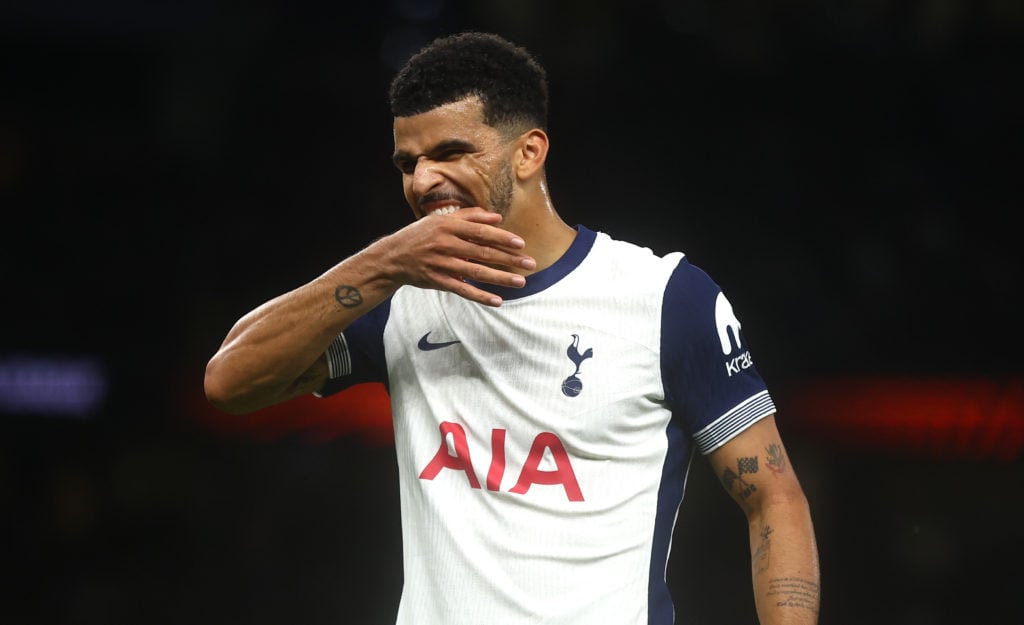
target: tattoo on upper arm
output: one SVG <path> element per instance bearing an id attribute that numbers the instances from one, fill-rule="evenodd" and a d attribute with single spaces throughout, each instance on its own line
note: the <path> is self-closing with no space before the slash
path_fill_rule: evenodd
<path id="1" fill-rule="evenodd" d="M 722 473 L 721 480 L 727 491 L 732 492 L 734 486 L 738 481 L 738 496 L 745 499 L 758 490 L 756 485 L 743 480 L 741 476 L 746 473 L 754 474 L 758 472 L 758 458 L 756 457 L 741 457 L 737 459 L 737 473 L 730 468 L 726 468 Z"/>
<path id="2" fill-rule="evenodd" d="M 785 460 L 781 444 L 773 443 L 766 448 L 767 457 L 766 462 L 767 467 L 774 473 L 780 473 L 785 470 Z"/>
<path id="3" fill-rule="evenodd" d="M 349 308 L 353 308 L 363 304 L 363 299 L 361 294 L 355 287 L 348 285 L 339 285 L 335 291 L 335 298 L 342 307 Z"/>
<path id="4" fill-rule="evenodd" d="M 776 606 L 801 608 L 809 610 L 815 613 L 819 612 L 820 595 L 819 584 L 813 580 L 791 577 L 770 579 L 767 596 L 774 599 Z"/>

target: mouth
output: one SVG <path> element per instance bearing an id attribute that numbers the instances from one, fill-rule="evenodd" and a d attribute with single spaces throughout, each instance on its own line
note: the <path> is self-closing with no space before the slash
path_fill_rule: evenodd
<path id="1" fill-rule="evenodd" d="M 463 207 L 457 204 L 446 204 L 436 207 L 424 207 L 424 214 L 430 216 L 440 216 L 452 214 Z"/>
<path id="2" fill-rule="evenodd" d="M 473 206 L 473 200 L 469 197 L 461 193 L 454 191 L 436 191 L 427 194 L 419 199 L 418 206 L 420 213 L 425 216 L 440 216 L 451 215 L 462 208 Z"/>

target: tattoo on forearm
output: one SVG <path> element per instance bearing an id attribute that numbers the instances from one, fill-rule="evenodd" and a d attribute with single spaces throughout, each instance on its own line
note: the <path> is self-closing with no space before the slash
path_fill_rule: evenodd
<path id="1" fill-rule="evenodd" d="M 756 486 L 743 480 L 741 476 L 745 473 L 753 474 L 758 472 L 758 457 L 741 457 L 737 459 L 737 473 L 730 468 L 726 468 L 722 474 L 721 480 L 726 489 L 730 492 L 732 492 L 734 484 L 739 483 L 739 490 L 738 495 L 744 499 L 748 497 L 757 490 Z"/>
<path id="2" fill-rule="evenodd" d="M 763 525 L 759 532 L 761 540 L 753 553 L 752 562 L 755 575 L 765 572 L 769 567 L 770 563 L 771 541 L 770 536 L 774 531 L 769 525 Z"/>
<path id="3" fill-rule="evenodd" d="M 801 608 L 817 613 L 819 609 L 820 595 L 819 584 L 813 580 L 791 577 L 770 579 L 767 596 L 774 600 L 776 606 Z"/>
<path id="4" fill-rule="evenodd" d="M 785 459 L 783 453 L 782 446 L 778 444 L 770 444 L 766 449 L 767 456 L 766 461 L 767 468 L 775 473 L 781 473 L 785 468 Z"/>
<path id="5" fill-rule="evenodd" d="M 349 308 L 353 308 L 363 304 L 363 299 L 361 294 L 355 287 L 347 285 L 341 285 L 336 288 L 335 293 L 335 298 L 342 307 Z"/>

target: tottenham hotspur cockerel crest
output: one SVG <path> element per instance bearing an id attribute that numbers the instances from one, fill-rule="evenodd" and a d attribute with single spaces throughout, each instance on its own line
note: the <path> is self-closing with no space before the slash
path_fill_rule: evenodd
<path id="1" fill-rule="evenodd" d="M 582 354 L 579 350 L 579 343 L 580 337 L 576 334 L 572 334 L 572 341 L 567 350 L 567 356 L 575 364 L 575 370 L 562 382 L 562 393 L 568 397 L 575 397 L 579 395 L 583 388 L 583 384 L 581 380 L 578 376 L 582 364 L 585 360 L 593 357 L 593 348 L 587 348 Z"/>

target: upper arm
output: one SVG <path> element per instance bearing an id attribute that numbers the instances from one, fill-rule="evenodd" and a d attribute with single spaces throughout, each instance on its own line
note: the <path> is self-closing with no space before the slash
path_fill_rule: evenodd
<path id="1" fill-rule="evenodd" d="M 797 501 L 802 494 L 775 423 L 775 405 L 756 367 L 739 319 L 720 287 L 705 273 L 683 258 L 675 269 L 666 287 L 663 307 L 662 368 L 666 397 L 674 412 L 678 413 L 701 453 L 705 453 L 722 485 L 749 517 L 759 511 L 766 502 Z"/>
<path id="2" fill-rule="evenodd" d="M 803 499 L 802 490 L 790 462 L 776 424 L 774 415 L 770 415 L 757 421 L 707 456 L 708 460 L 723 487 L 749 517 L 771 502 Z"/>

